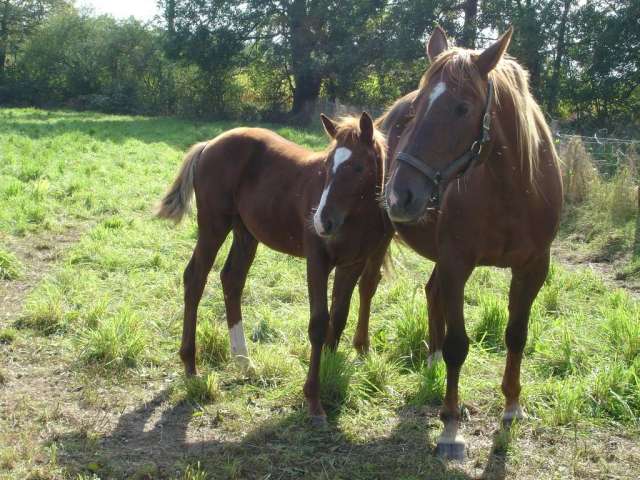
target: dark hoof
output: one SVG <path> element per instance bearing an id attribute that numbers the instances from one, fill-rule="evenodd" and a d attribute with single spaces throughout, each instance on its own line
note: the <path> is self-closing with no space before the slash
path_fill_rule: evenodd
<path id="1" fill-rule="evenodd" d="M 362 345 L 357 344 L 359 345 L 354 344 L 354 349 L 356 350 L 357 354 L 361 356 L 365 356 L 368 355 L 369 351 L 369 346 L 368 344 Z"/>
<path id="2" fill-rule="evenodd" d="M 327 420 L 326 415 L 312 415 L 310 418 L 311 422 L 311 426 L 314 428 L 326 428 L 327 424 Z"/>
<path id="3" fill-rule="evenodd" d="M 461 442 L 457 442 L 453 443 L 438 443 L 435 450 L 437 457 L 461 461 L 465 459 L 466 449 L 465 443 Z"/>

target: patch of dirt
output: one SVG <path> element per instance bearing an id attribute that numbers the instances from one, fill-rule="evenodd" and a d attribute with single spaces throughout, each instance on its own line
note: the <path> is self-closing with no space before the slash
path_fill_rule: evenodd
<path id="1" fill-rule="evenodd" d="M 14 321 L 16 316 L 21 312 L 24 300 L 28 294 L 50 270 L 55 263 L 69 246 L 76 242 L 80 236 L 81 231 L 70 228 L 60 233 L 42 233 L 23 238 L 18 238 L 0 233 L 0 243 L 20 260 L 23 266 L 21 278 L 13 280 L 0 280 L 0 327 L 6 326 Z"/>
<path id="2" fill-rule="evenodd" d="M 556 259 L 564 266 L 571 270 L 575 270 L 579 268 L 587 268 L 593 271 L 609 285 L 626 290 L 636 299 L 640 299 L 640 282 L 632 279 L 620 279 L 617 275 L 620 266 L 629 261 L 629 257 L 621 257 L 617 258 L 612 262 L 607 260 L 603 257 L 597 257 L 573 247 L 569 240 L 557 241 L 552 245 L 552 258 Z"/>

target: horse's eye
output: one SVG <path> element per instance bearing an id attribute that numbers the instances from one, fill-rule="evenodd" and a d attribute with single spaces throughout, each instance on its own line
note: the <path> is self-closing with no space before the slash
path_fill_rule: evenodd
<path id="1" fill-rule="evenodd" d="M 467 104 L 463 103 L 459 103 L 455 108 L 455 111 L 456 115 L 461 117 L 467 114 L 469 109 Z"/>
<path id="2" fill-rule="evenodd" d="M 356 173 L 360 173 L 363 172 L 363 166 L 359 164 L 356 164 L 354 167 L 354 169 Z"/>

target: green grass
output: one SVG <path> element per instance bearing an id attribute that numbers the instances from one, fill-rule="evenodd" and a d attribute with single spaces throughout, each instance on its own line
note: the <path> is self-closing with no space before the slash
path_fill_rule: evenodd
<path id="1" fill-rule="evenodd" d="M 14 254 L 0 247 L 0 280 L 14 280 L 20 277 L 23 269 L 21 262 L 18 260 Z"/>
<path id="2" fill-rule="evenodd" d="M 178 227 L 152 219 L 151 209 L 176 173 L 183 152 L 191 143 L 209 138 L 233 125 L 226 123 L 198 123 L 169 119 L 15 109 L 0 112 L 0 232 L 28 246 L 32 238 L 74 230 L 82 234 L 56 261 L 26 298 L 22 312 L 0 327 L 0 347 L 36 373 L 17 383 L 13 370 L 2 390 L 50 375 L 61 383 L 44 394 L 38 383 L 29 395 L 7 396 L 14 408 L 10 417 L 0 416 L 0 433 L 13 448 L 0 449 L 0 478 L 26 478 L 30 471 L 47 471 L 50 478 L 128 478 L 155 462 L 159 478 L 465 478 L 479 476 L 475 463 L 486 464 L 503 401 L 499 386 L 504 365 L 509 271 L 479 267 L 465 290 L 465 314 L 472 343 L 461 377 L 461 399 L 472 411 L 472 425 L 484 438 L 467 431 L 473 457 L 461 467 L 446 465 L 430 456 L 445 382 L 444 365 L 426 366 L 428 328 L 423 288 L 433 264 L 394 244 L 395 274 L 384 278 L 373 301 L 371 322 L 372 354 L 362 359 L 350 350 L 358 303 L 356 294 L 342 344 L 337 352 L 323 352 L 321 396 L 330 418 L 330 430 L 318 433 L 308 428 L 302 392 L 309 356 L 305 262 L 260 247 L 246 284 L 242 305 L 251 365 L 243 370 L 231 361 L 219 275 L 230 244 L 226 242 L 216 259 L 200 308 L 197 335 L 199 377 L 185 380 L 177 353 L 182 329 L 182 273 L 191 254 L 197 231 L 192 217 Z M 496 450 L 506 452 L 524 478 L 560 478 L 571 467 L 578 478 L 591 478 L 594 467 L 585 451 L 594 433 L 615 431 L 626 438 L 638 439 L 640 402 L 640 330 L 638 301 L 622 291 L 610 288 L 590 270 L 568 270 L 555 263 L 533 309 L 522 375 L 524 405 L 531 417 L 516 435 L 495 437 Z M 326 144 L 321 134 L 277 127 L 282 135 L 316 149 Z M 574 459 L 556 468 L 545 464 L 553 448 L 573 449 Z M 51 406 L 57 396 L 68 411 L 38 424 L 38 411 Z M 7 377 L 14 363 L 0 364 Z"/>

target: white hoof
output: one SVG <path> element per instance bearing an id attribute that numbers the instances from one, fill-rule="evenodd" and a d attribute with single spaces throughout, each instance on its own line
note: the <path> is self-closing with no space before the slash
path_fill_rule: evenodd
<path id="1" fill-rule="evenodd" d="M 235 355 L 234 360 L 237 366 L 241 368 L 243 371 L 247 371 L 255 368 L 255 366 L 250 357 L 242 355 Z"/>
<path id="2" fill-rule="evenodd" d="M 464 437 L 458 433 L 457 425 L 450 424 L 446 426 L 437 441 L 436 450 L 436 454 L 440 457 L 455 460 L 464 460 L 466 452 L 466 443 Z"/>
<path id="3" fill-rule="evenodd" d="M 504 423 L 511 423 L 515 420 L 519 421 L 527 419 L 527 415 L 519 404 L 514 405 L 509 407 L 505 409 L 502 419 Z"/>
<path id="4" fill-rule="evenodd" d="M 428 368 L 430 368 L 438 362 L 442 361 L 443 358 L 441 350 L 437 350 L 432 354 L 430 354 L 427 358 L 427 364 Z"/>

